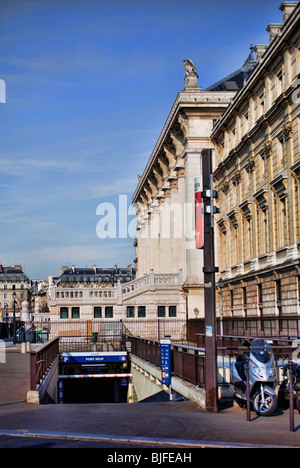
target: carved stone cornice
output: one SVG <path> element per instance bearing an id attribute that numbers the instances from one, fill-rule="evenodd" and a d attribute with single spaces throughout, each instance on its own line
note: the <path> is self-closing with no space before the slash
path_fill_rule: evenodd
<path id="1" fill-rule="evenodd" d="M 248 221 L 252 218 L 252 214 L 251 210 L 252 202 L 248 200 L 245 200 L 244 202 L 239 205 L 239 207 L 241 210 L 243 214 L 247 221 Z"/>
<path id="2" fill-rule="evenodd" d="M 268 203 L 267 200 L 266 195 L 268 192 L 269 191 L 265 188 L 262 188 L 256 192 L 253 196 L 258 205 L 261 209 L 262 211 L 266 211 L 268 207 Z"/>
<path id="3" fill-rule="evenodd" d="M 288 122 L 282 129 L 282 133 L 285 140 L 286 141 L 288 141 L 293 135 L 293 126 L 292 122 Z"/>
<path id="4" fill-rule="evenodd" d="M 227 230 L 226 223 L 226 218 L 222 217 L 223 218 L 220 218 L 217 222 L 218 225 L 220 230 L 223 234 L 226 234 Z"/>
<path id="5" fill-rule="evenodd" d="M 291 171 L 295 173 L 294 174 L 298 177 L 296 178 L 300 179 L 300 161 L 299 161 L 291 167 Z"/>
<path id="6" fill-rule="evenodd" d="M 232 181 L 233 185 L 236 186 L 240 183 L 241 179 L 241 172 L 242 171 L 238 170 L 233 174 Z"/>
<path id="7" fill-rule="evenodd" d="M 230 221 L 230 222 L 235 229 L 237 228 L 238 224 L 238 211 L 236 210 L 231 210 L 227 215 L 227 216 Z"/>
<path id="8" fill-rule="evenodd" d="M 169 171 L 169 163 L 164 152 L 161 152 L 158 156 L 157 161 L 162 171 L 164 181 L 165 179 L 166 181 Z"/>
<path id="9" fill-rule="evenodd" d="M 156 196 L 159 191 L 154 175 L 149 175 L 148 179 L 147 180 L 149 186 L 151 191 L 151 196 L 152 200 L 155 199 Z"/>
<path id="10" fill-rule="evenodd" d="M 181 130 L 183 134 L 185 140 L 187 138 L 188 132 L 189 130 L 188 119 L 186 115 L 183 111 L 181 111 L 178 116 L 178 121 L 181 127 Z"/>
<path id="11" fill-rule="evenodd" d="M 281 173 L 283 174 L 280 174 L 274 179 L 270 182 L 270 186 L 271 185 L 281 201 L 283 201 L 287 195 L 287 174 L 285 173 Z"/>
<path id="12" fill-rule="evenodd" d="M 250 156 L 246 163 L 245 167 L 245 171 L 246 170 L 248 174 L 252 173 L 255 167 L 255 156 L 251 155 L 253 156 Z"/>
<path id="13" fill-rule="evenodd" d="M 265 159 L 269 158 L 272 154 L 272 147 L 273 145 L 271 140 L 268 140 L 263 146 L 262 150 L 260 154 L 263 159 Z"/>
<path id="14" fill-rule="evenodd" d="M 159 188 L 163 185 L 164 180 L 163 179 L 163 172 L 160 166 L 158 165 L 157 165 L 153 167 L 153 174 L 157 182 L 158 189 Z"/>
<path id="15" fill-rule="evenodd" d="M 177 131 L 173 129 L 173 130 L 170 131 L 170 136 L 172 140 L 173 145 L 175 149 L 176 157 L 181 156 L 184 150 L 184 143 L 182 140 L 182 135 L 181 131 Z"/>
<path id="16" fill-rule="evenodd" d="M 187 148 L 188 143 L 191 141 L 191 145 L 194 145 L 193 138 L 198 142 L 203 138 L 203 145 L 207 143 L 207 135 L 202 135 L 189 137 L 189 112 L 191 109 L 193 116 L 197 115 L 200 119 L 203 112 L 208 113 L 211 109 L 220 111 L 226 108 L 236 94 L 235 92 L 204 92 L 199 88 L 179 92 L 163 128 L 148 161 L 144 171 L 139 180 L 132 199 L 133 203 L 136 201 L 140 191 L 143 191 L 143 186 L 146 182 L 149 175 L 152 171 L 152 167 L 158 162 L 163 172 L 164 181 L 167 177 L 167 171 L 173 169 L 175 164 Z M 168 159 L 168 166 L 166 167 L 162 162 L 160 154 L 165 152 Z"/>
<path id="17" fill-rule="evenodd" d="M 176 155 L 173 149 L 173 146 L 168 144 L 164 144 L 163 147 L 166 157 L 169 163 L 169 167 L 171 170 L 174 166 L 176 162 Z"/>
<path id="18" fill-rule="evenodd" d="M 229 181 L 227 177 L 226 177 L 224 181 L 221 186 L 221 188 L 222 192 L 226 195 L 229 191 L 230 187 L 229 185 Z"/>

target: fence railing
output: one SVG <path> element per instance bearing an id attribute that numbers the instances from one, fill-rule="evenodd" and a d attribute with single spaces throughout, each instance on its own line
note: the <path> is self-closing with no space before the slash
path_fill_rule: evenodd
<path id="1" fill-rule="evenodd" d="M 172 363 L 171 373 L 195 385 L 201 386 L 205 387 L 205 335 L 198 335 L 198 346 L 195 347 L 171 343 Z M 236 359 L 237 355 L 248 351 L 247 347 L 243 345 L 243 341 L 252 339 L 252 337 L 232 336 L 218 336 L 217 357 L 217 367 L 218 381 L 219 385 L 226 385 L 230 384 L 230 373 L 231 365 Z M 272 348 L 276 370 L 277 382 L 280 383 L 282 377 L 280 369 L 291 360 L 296 349 L 299 345 L 299 340 L 290 340 L 289 338 L 272 339 Z M 159 341 L 129 336 L 131 347 L 133 353 L 159 367 L 160 367 L 160 343 Z"/>
<path id="2" fill-rule="evenodd" d="M 186 341 L 187 325 L 185 319 L 172 318 L 140 319 L 129 319 L 124 320 L 102 319 L 82 320 L 84 319 L 65 319 L 46 321 L 33 322 L 33 326 L 37 330 L 47 329 L 49 335 L 49 339 L 53 339 L 59 336 L 64 342 L 79 341 L 85 338 L 91 337 L 93 333 L 98 333 L 99 339 L 104 335 L 108 335 L 112 337 L 115 334 L 119 335 L 121 329 L 126 333 L 135 336 L 140 336 L 157 340 L 169 338 L 177 342 L 181 342 Z"/>
<path id="3" fill-rule="evenodd" d="M 37 387 L 44 377 L 51 365 L 59 354 L 59 339 L 57 338 L 43 345 L 39 348 L 30 352 L 30 390 L 35 391 Z"/>
<path id="4" fill-rule="evenodd" d="M 174 376 L 177 376 L 193 384 L 201 386 L 205 386 L 205 360 L 204 349 L 172 343 L 171 346 L 171 371 Z M 156 340 L 135 337 L 129 336 L 128 338 L 131 343 L 131 352 L 141 358 L 159 367 L 161 366 L 160 347 L 160 342 Z"/>

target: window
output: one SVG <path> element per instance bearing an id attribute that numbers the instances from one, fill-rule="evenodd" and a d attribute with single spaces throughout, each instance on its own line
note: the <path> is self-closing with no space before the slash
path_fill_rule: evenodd
<path id="1" fill-rule="evenodd" d="M 175 306 L 170 306 L 169 309 L 169 317 L 172 318 L 176 317 L 177 315 L 177 307 Z"/>
<path id="2" fill-rule="evenodd" d="M 134 318 L 135 316 L 135 310 L 134 306 L 127 306 L 127 318 Z"/>
<path id="3" fill-rule="evenodd" d="M 145 318 L 146 316 L 146 306 L 138 306 L 138 318 Z"/>
<path id="4" fill-rule="evenodd" d="M 111 306 L 106 306 L 105 309 L 105 318 L 113 318 L 113 307 Z"/>
<path id="5" fill-rule="evenodd" d="M 102 308 L 98 306 L 94 307 L 94 318 L 102 318 Z"/>
<path id="6" fill-rule="evenodd" d="M 60 310 L 60 318 L 63 319 L 68 319 L 68 308 L 66 307 L 61 307 Z"/>
<path id="7" fill-rule="evenodd" d="M 166 316 L 165 306 L 158 306 L 158 317 L 162 318 Z"/>
<path id="8" fill-rule="evenodd" d="M 72 307 L 72 319 L 79 319 L 80 317 L 80 308 L 78 307 Z"/>

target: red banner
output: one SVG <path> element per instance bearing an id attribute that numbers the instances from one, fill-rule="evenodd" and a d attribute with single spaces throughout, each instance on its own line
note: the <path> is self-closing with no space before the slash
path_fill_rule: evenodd
<path id="1" fill-rule="evenodd" d="M 202 178 L 200 177 L 195 179 L 195 225 L 196 247 L 198 249 L 204 249 L 204 231 L 203 210 L 202 187 Z"/>

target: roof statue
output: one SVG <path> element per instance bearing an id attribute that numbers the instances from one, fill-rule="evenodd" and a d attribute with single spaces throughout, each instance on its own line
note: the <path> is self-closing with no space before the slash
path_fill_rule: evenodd
<path id="1" fill-rule="evenodd" d="M 198 76 L 195 65 L 191 59 L 185 59 L 184 61 L 183 59 L 184 65 L 185 70 L 187 74 L 188 75 L 196 75 L 198 78 Z"/>
<path id="2" fill-rule="evenodd" d="M 185 80 L 184 78 L 185 85 L 185 89 L 192 88 L 198 88 L 197 81 L 198 76 L 197 71 L 195 65 L 191 59 L 185 59 L 184 61 L 183 59 L 184 66 L 186 73 Z"/>

